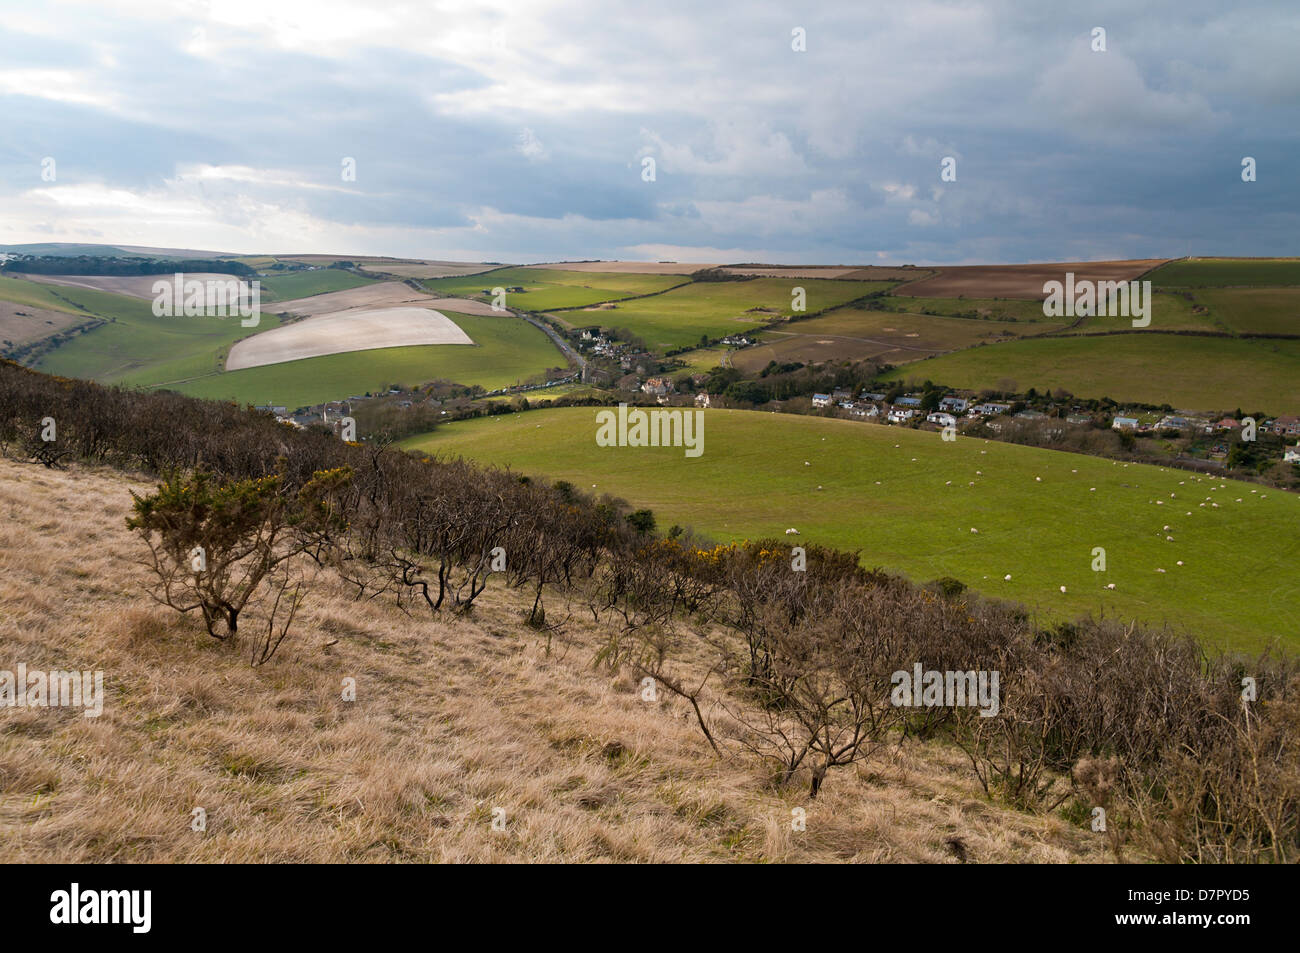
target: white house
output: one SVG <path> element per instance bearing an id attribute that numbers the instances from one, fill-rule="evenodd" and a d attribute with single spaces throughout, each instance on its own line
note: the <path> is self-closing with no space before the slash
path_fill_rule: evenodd
<path id="1" fill-rule="evenodd" d="M 1300 444 L 1296 444 L 1298 445 L 1292 448 L 1287 448 L 1284 454 L 1283 461 L 1291 463 L 1300 463 Z"/>
<path id="2" fill-rule="evenodd" d="M 918 415 L 918 411 L 911 409 L 895 408 L 889 411 L 888 418 L 889 422 L 894 423 L 903 423 Z"/>
<path id="3" fill-rule="evenodd" d="M 928 422 L 940 425 L 946 427 L 956 425 L 957 421 L 956 417 L 949 413 L 939 412 L 932 412 L 926 418 Z"/>
<path id="4" fill-rule="evenodd" d="M 695 397 L 695 403 L 698 407 L 705 408 L 710 407 L 711 400 L 709 394 L 705 392 L 700 392 Z"/>
<path id="5" fill-rule="evenodd" d="M 1001 403 L 987 402 L 975 406 L 971 412 L 975 414 L 989 416 L 1002 414 L 1010 409 L 1011 404 Z"/>
<path id="6" fill-rule="evenodd" d="M 1131 429 L 1129 430 L 1137 429 L 1139 422 L 1137 419 L 1128 417 L 1114 417 L 1112 424 L 1112 429 L 1118 430 Z"/>
<path id="7" fill-rule="evenodd" d="M 960 414 L 965 413 L 970 403 L 966 399 L 957 397 L 949 396 L 940 400 L 939 405 L 940 409 L 953 414 Z"/>
<path id="8" fill-rule="evenodd" d="M 825 407 L 830 405 L 832 400 L 830 394 L 815 393 L 812 398 L 812 405 L 815 407 Z"/>

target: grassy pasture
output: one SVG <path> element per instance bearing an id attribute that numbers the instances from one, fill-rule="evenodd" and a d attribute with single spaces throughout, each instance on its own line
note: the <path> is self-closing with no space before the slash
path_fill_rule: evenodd
<path id="1" fill-rule="evenodd" d="M 75 306 L 69 303 L 68 292 L 75 289 L 65 289 L 20 278 L 0 276 L 0 299 L 21 305 L 76 314 L 80 313 Z"/>
<path id="2" fill-rule="evenodd" d="M 1272 341 L 1134 333 L 1121 335 L 1036 339 L 974 348 L 915 363 L 889 373 L 891 378 L 928 378 L 956 388 L 1014 390 L 1063 388 L 1078 396 L 1171 405 L 1184 410 L 1228 410 L 1245 406 L 1278 414 L 1300 412 L 1300 341 Z"/>
<path id="3" fill-rule="evenodd" d="M 1156 288 L 1232 287 L 1300 285 L 1300 259 L 1294 258 L 1229 259 L 1221 258 L 1197 258 L 1170 262 L 1153 271 L 1149 277 Z"/>
<path id="4" fill-rule="evenodd" d="M 367 279 L 361 278 L 350 272 L 337 269 L 321 269 L 316 271 L 291 272 L 281 275 L 276 274 L 260 279 L 263 301 L 282 301 L 353 288 L 370 283 Z"/>
<path id="5" fill-rule="evenodd" d="M 1150 324 L 1147 329 L 1133 328 L 1131 316 L 1095 316 L 1087 318 L 1077 330 L 1087 333 L 1095 333 L 1107 331 L 1130 331 L 1138 333 L 1144 330 L 1190 330 L 1223 331 L 1229 330 L 1227 325 L 1220 323 L 1212 313 L 1198 313 L 1195 309 L 1201 302 L 1202 295 L 1198 293 L 1195 300 L 1189 300 L 1181 294 L 1155 292 L 1152 296 L 1150 311 Z"/>
<path id="6" fill-rule="evenodd" d="M 1093 612 L 1185 627 L 1206 642 L 1250 649 L 1276 636 L 1295 648 L 1300 642 L 1293 615 L 1300 588 L 1294 567 L 1300 547 L 1300 496 L 1151 466 L 1117 464 L 1092 457 L 966 438 L 944 443 L 938 433 L 823 418 L 723 410 L 705 411 L 704 455 L 688 460 L 680 448 L 602 448 L 595 445 L 595 408 L 562 408 L 450 424 L 404 445 L 442 456 L 462 456 L 571 482 L 594 493 L 609 493 L 654 510 L 661 529 L 677 522 L 725 541 L 770 536 L 861 550 L 864 564 L 901 572 L 921 581 L 952 575 L 985 594 L 1021 600 L 1049 620 Z M 1093 547 L 1106 548 L 1107 572 L 1092 572 Z M 798 538 L 783 535 L 790 526 L 800 530 Z"/>
<path id="7" fill-rule="evenodd" d="M 103 382 L 151 386 L 218 371 L 227 348 L 240 338 L 278 326 L 278 319 L 264 312 L 256 328 L 243 328 L 238 317 L 157 317 L 152 314 L 152 301 L 88 289 L 66 288 L 67 297 L 109 323 L 77 337 L 46 355 L 36 366 L 41 371 Z"/>
<path id="8" fill-rule="evenodd" d="M 1018 322 L 1061 323 L 1060 319 L 1049 318 L 1044 315 L 1041 301 L 1017 299 L 911 297 L 899 295 L 889 295 L 876 300 L 879 306 L 888 310 L 902 312 L 980 318 L 1013 318 Z"/>
<path id="9" fill-rule="evenodd" d="M 482 317 L 447 312 L 448 316 L 472 338 L 476 345 L 438 345 L 386 348 L 325 356 L 211 375 L 175 385 L 171 388 L 195 396 L 258 404 L 273 403 L 293 408 L 380 389 L 395 383 L 410 386 L 441 378 L 492 389 L 522 382 L 566 363 L 547 336 L 526 322 L 512 317 Z"/>
<path id="10" fill-rule="evenodd" d="M 420 283 L 432 293 L 442 296 L 475 298 L 489 301 L 491 296 L 481 294 L 483 289 L 518 286 L 525 289 L 525 293 L 506 293 L 507 306 L 533 311 L 542 311 L 559 308 L 584 307 L 616 299 L 659 292 L 682 283 L 685 279 L 681 275 L 609 274 L 518 267 L 501 269 L 474 276 L 463 276 L 424 280 Z"/>
<path id="11" fill-rule="evenodd" d="M 989 343 L 1050 329 L 1053 325 L 1028 325 L 848 308 L 842 308 L 812 319 L 789 323 L 764 334 L 762 345 L 736 352 L 732 361 L 743 371 L 758 371 L 771 360 L 813 363 L 821 361 L 875 358 L 895 365 L 982 343 Z"/>
<path id="12" fill-rule="evenodd" d="M 838 305 L 889 286 L 889 283 L 845 280 L 758 278 L 750 280 L 731 282 L 698 282 L 651 297 L 621 304 L 614 308 L 590 313 L 591 323 L 611 328 L 624 328 L 644 340 L 651 349 L 660 351 L 696 344 L 703 334 L 713 338 L 746 331 L 791 313 L 792 288 L 803 287 L 806 293 L 806 311 L 813 312 Z M 565 315 L 572 324 L 580 324 L 586 313 L 578 312 Z M 754 312 L 755 307 L 767 310 Z"/>
<path id="13" fill-rule="evenodd" d="M 1225 289 L 1198 290 L 1195 294 L 1196 299 L 1208 307 L 1213 315 L 1228 328 L 1238 333 L 1300 334 L 1300 288 L 1235 288 Z"/>

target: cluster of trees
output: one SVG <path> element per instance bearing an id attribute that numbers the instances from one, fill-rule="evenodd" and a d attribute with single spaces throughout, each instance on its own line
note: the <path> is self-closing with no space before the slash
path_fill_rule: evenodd
<path id="1" fill-rule="evenodd" d="M 137 393 L 41 375 L 8 362 L 0 364 L 0 443 L 30 459 L 44 446 L 48 466 L 72 457 L 167 475 L 156 493 L 138 498 L 130 526 L 147 541 L 159 597 L 180 611 L 198 612 L 213 636 L 227 641 L 251 626 L 254 663 L 273 656 L 314 576 L 343 581 L 359 599 L 389 598 L 408 612 L 470 612 L 492 575 L 527 594 L 526 621 L 552 638 L 574 612 L 589 613 L 605 634 L 594 663 L 631 670 L 690 705 L 704 740 L 721 757 L 756 757 L 771 766 L 774 782 L 802 782 L 814 798 L 835 772 L 889 746 L 941 735 L 962 748 L 987 795 L 1031 811 L 1067 810 L 1081 825 L 1105 811 L 1105 835 L 1118 857 L 1132 848 L 1170 862 L 1300 860 L 1300 666 L 1292 657 L 1210 655 L 1193 639 L 1094 619 L 1043 630 L 1022 606 L 978 600 L 954 579 L 923 586 L 861 567 L 858 554 L 775 541 L 708 547 L 675 528 L 657 536 L 653 514 L 526 477 L 285 428 L 262 413 L 167 393 Z M 920 666 L 926 671 L 998 673 L 997 714 L 967 704 L 900 705 L 893 676 Z M 44 420 L 58 422 L 55 441 L 36 432 Z"/>
<path id="2" fill-rule="evenodd" d="M 193 259 L 171 260 L 142 257 L 64 256 L 24 256 L 6 261 L 0 271 L 18 273 L 53 275 L 133 276 L 179 273 L 177 272 L 228 274 L 251 278 L 256 276 L 256 270 L 238 261 L 219 259 Z"/>

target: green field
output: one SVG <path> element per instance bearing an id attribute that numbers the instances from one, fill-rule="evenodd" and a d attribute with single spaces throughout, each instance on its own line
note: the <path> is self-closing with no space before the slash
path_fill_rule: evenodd
<path id="1" fill-rule="evenodd" d="M 66 298 L 58 296 L 77 289 L 65 289 L 24 279 L 5 276 L 0 278 L 0 299 L 22 305 L 70 313 L 79 313 L 76 307 L 70 304 Z"/>
<path id="2" fill-rule="evenodd" d="M 876 299 L 880 307 L 893 311 L 940 315 L 983 318 L 987 316 L 991 320 L 1001 317 L 1014 319 L 1021 322 L 1044 322 L 1052 324 L 1062 323 L 1059 318 L 1049 318 L 1044 315 L 1041 301 L 1014 299 L 942 298 L 924 297 L 911 297 L 900 294 L 895 294 Z"/>
<path id="3" fill-rule="evenodd" d="M 458 455 L 572 482 L 584 490 L 618 496 L 654 511 L 661 530 L 677 522 L 724 541 L 768 536 L 861 550 L 863 563 L 905 573 L 920 582 L 950 575 L 987 594 L 1022 601 L 1049 620 L 1090 612 L 1184 627 L 1208 643 L 1255 649 L 1273 636 L 1300 647 L 1295 607 L 1300 600 L 1300 496 L 1151 466 L 1118 464 L 1092 457 L 967 438 L 945 443 L 937 433 L 823 418 L 723 410 L 705 411 L 703 455 L 688 460 L 680 448 L 598 448 L 594 408 L 563 408 L 453 423 L 403 445 L 443 456 Z M 1106 549 L 1107 572 L 1092 572 L 1093 549 Z"/>
<path id="4" fill-rule="evenodd" d="M 792 288 L 803 287 L 806 293 L 806 312 L 814 312 L 853 300 L 880 289 L 891 287 L 890 283 L 841 280 L 762 278 L 735 282 L 699 282 L 652 297 L 621 304 L 612 309 L 590 312 L 590 323 L 609 328 L 621 328 L 644 340 L 650 349 L 657 351 L 686 347 L 698 343 L 702 335 L 715 338 L 746 331 L 791 313 Z M 582 324 L 587 313 L 578 312 L 564 316 L 573 324 Z M 750 312 L 755 308 L 769 309 L 762 312 Z"/>
<path id="5" fill-rule="evenodd" d="M 518 318 L 474 316 L 446 312 L 475 342 L 475 346 L 453 345 L 429 345 L 359 351 L 215 374 L 170 386 L 173 390 L 199 397 L 236 400 L 247 403 L 284 405 L 290 409 L 384 388 L 392 384 L 411 386 L 441 378 L 492 389 L 515 384 L 544 373 L 547 368 L 565 366 L 565 360 L 544 333 Z"/>
<path id="6" fill-rule="evenodd" d="M 338 269 L 319 269 L 315 271 L 305 271 L 277 274 L 259 278 L 264 301 L 284 301 L 352 288 L 372 283 L 369 279 L 361 278 L 350 272 Z"/>
<path id="7" fill-rule="evenodd" d="M 1150 323 L 1146 329 L 1132 327 L 1133 316 L 1093 316 L 1085 319 L 1077 330 L 1087 333 L 1097 333 L 1107 331 L 1127 331 L 1139 333 L 1145 330 L 1167 331 L 1172 330 L 1197 330 L 1222 332 L 1230 330 L 1227 325 L 1217 321 L 1213 313 L 1199 313 L 1194 309 L 1201 304 L 1201 293 L 1196 294 L 1195 300 L 1190 300 L 1181 294 L 1154 292 L 1150 305 Z"/>
<path id="8" fill-rule="evenodd" d="M 888 376 L 896 379 L 927 378 L 951 387 L 971 390 L 992 389 L 1023 392 L 1032 386 L 1040 390 L 1064 388 L 1077 396 L 1170 405 L 1180 409 L 1217 411 L 1245 407 L 1277 414 L 1300 412 L 1300 341 L 1183 336 L 1147 332 L 1105 336 L 1034 339 L 973 348 L 894 369 Z"/>
<path id="9" fill-rule="evenodd" d="M 79 288 L 67 288 L 68 297 L 96 315 L 111 322 L 75 338 L 47 354 L 36 366 L 43 372 L 97 380 L 104 383 L 155 385 L 217 372 L 230 345 L 242 337 L 278 326 L 278 319 L 264 312 L 256 328 L 243 328 L 238 318 L 194 317 L 154 317 L 150 300 Z"/>
<path id="10" fill-rule="evenodd" d="M 532 268 L 505 268 L 474 276 L 462 276 L 424 280 L 420 283 L 434 294 L 453 297 L 466 297 L 488 301 L 492 296 L 481 293 L 485 288 L 521 286 L 526 290 L 522 293 L 506 293 L 506 305 L 524 310 L 542 311 L 560 308 L 584 307 L 612 300 L 663 291 L 688 280 L 682 276 L 594 273 Z M 594 318 L 590 323 L 600 323 Z"/>
<path id="11" fill-rule="evenodd" d="M 1250 289 L 1226 289 L 1198 290 L 1195 294 L 1197 300 L 1207 306 L 1218 320 L 1231 330 L 1242 333 L 1283 334 L 1300 334 L 1300 288 L 1254 288 Z"/>
<path id="12" fill-rule="evenodd" d="M 1300 258 L 1254 259 L 1197 258 L 1171 262 L 1154 270 L 1149 276 L 1156 288 L 1173 288 L 1300 285 Z"/>

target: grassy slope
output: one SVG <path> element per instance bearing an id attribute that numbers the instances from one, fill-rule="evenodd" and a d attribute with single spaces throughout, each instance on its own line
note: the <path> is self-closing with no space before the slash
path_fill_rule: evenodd
<path id="1" fill-rule="evenodd" d="M 706 411 L 704 455 L 686 460 L 681 449 L 597 448 L 593 408 L 566 408 L 452 424 L 406 444 L 436 454 L 459 454 L 565 480 L 654 509 L 662 529 L 679 522 L 725 540 L 783 535 L 787 527 L 800 529 L 800 539 L 863 551 L 863 561 L 926 580 L 951 574 L 984 593 L 1021 600 L 1051 618 L 1091 611 L 1185 625 L 1204 640 L 1254 648 L 1272 636 L 1300 646 L 1293 615 L 1300 588 L 1293 566 L 1300 555 L 1300 497 L 1148 466 L 1117 464 L 1091 457 L 965 438 L 947 444 L 935 433 L 838 420 L 736 411 Z M 1093 573 L 1089 565 L 1096 545 L 1108 550 L 1109 572 Z"/>
<path id="2" fill-rule="evenodd" d="M 1105 862 L 1103 839 L 1061 819 L 1016 813 L 982 797 L 959 751 L 912 743 L 854 770 L 834 771 L 816 801 L 806 801 L 803 788 L 773 791 L 754 759 L 710 755 L 684 704 L 663 693 L 654 706 L 641 702 L 637 679 L 590 665 L 601 635 L 578 612 L 553 651 L 521 622 L 521 595 L 491 586 L 470 618 L 401 613 L 388 599 L 356 601 L 327 573 L 311 591 L 291 638 L 266 667 L 250 669 L 244 650 L 218 647 L 192 619 L 183 620 L 145 598 L 140 543 L 123 528 L 132 490 L 148 493 L 152 486 L 111 473 L 48 471 L 0 459 L 0 620 L 0 641 L 33 670 L 102 669 L 107 697 L 103 715 L 89 720 L 76 711 L 23 708 L 5 712 L 0 749 L 0 862 L 653 862 L 952 862 L 945 839 L 959 836 L 973 862 Z M 807 808 L 807 832 L 791 832 L 790 811 Z M 339 699 L 343 677 L 357 678 L 356 702 Z M 207 810 L 207 832 L 189 830 L 194 807 Z M 493 807 L 506 810 L 506 833 L 491 831 Z M 602 750 L 617 741 L 626 751 L 610 758 Z"/>
<path id="3" fill-rule="evenodd" d="M 264 301 L 284 301 L 352 288 L 372 283 L 369 279 L 359 277 L 350 272 L 337 269 L 321 269 L 314 271 L 292 272 L 258 279 L 261 283 Z"/>
<path id="4" fill-rule="evenodd" d="M 578 325 L 589 323 L 614 328 L 623 328 L 643 339 L 652 350 L 663 350 L 697 344 L 702 334 L 715 337 L 744 332 L 772 320 L 779 315 L 771 313 L 747 313 L 752 308 L 767 308 L 786 316 L 791 314 L 792 288 L 803 287 L 806 292 L 806 312 L 815 312 L 855 299 L 880 289 L 890 287 L 890 283 L 837 280 L 763 278 L 739 282 L 699 282 L 649 298 L 625 303 L 607 311 L 570 313 L 564 316 L 569 322 Z"/>
<path id="5" fill-rule="evenodd" d="M 24 279 L 11 277 L 0 277 L 0 300 L 10 301 L 16 304 L 76 314 L 82 313 L 74 306 L 68 302 L 67 293 L 78 289 L 65 289 Z"/>
<path id="6" fill-rule="evenodd" d="M 564 366 L 564 359 L 544 333 L 521 320 L 509 317 L 471 316 L 446 312 L 471 338 L 477 346 L 435 345 L 380 349 L 314 358 L 220 374 L 178 385 L 172 388 L 194 396 L 237 400 L 254 404 L 272 403 L 293 408 L 379 389 L 395 383 L 412 386 L 439 378 L 492 389 L 517 383 L 545 372 L 547 368 Z"/>
<path id="7" fill-rule="evenodd" d="M 278 326 L 278 318 L 263 313 L 257 328 L 243 328 L 238 318 L 195 317 L 154 317 L 150 300 L 86 289 L 68 288 L 68 297 L 95 315 L 112 321 L 49 352 L 36 369 L 61 375 L 95 379 L 102 382 L 153 385 L 216 372 L 227 348 L 238 339 Z"/>
<path id="8" fill-rule="evenodd" d="M 1209 307 L 1212 313 L 1227 327 L 1235 331 L 1245 333 L 1300 334 L 1300 288 L 1265 288 L 1235 289 L 1196 290 L 1195 294 L 1198 301 Z"/>
<path id="9" fill-rule="evenodd" d="M 1130 334 L 1019 341 L 968 350 L 909 365 L 890 373 L 894 378 L 928 378 L 955 388 L 980 389 L 1064 388 L 1076 395 L 1172 405 L 1186 410 L 1214 410 L 1250 407 L 1276 414 L 1300 412 L 1300 342 L 1251 340 L 1136 333 Z M 1016 388 L 1003 388 L 1001 383 L 1013 381 Z"/>
<path id="10" fill-rule="evenodd" d="M 1191 288 L 1196 287 L 1300 285 L 1300 259 L 1293 258 L 1275 259 L 1226 259 L 1203 258 L 1186 261 L 1173 261 L 1156 269 L 1147 276 L 1156 288 Z"/>
<path id="11" fill-rule="evenodd" d="M 463 276 L 425 280 L 420 282 L 432 292 L 439 295 L 489 300 L 490 296 L 479 293 L 484 289 L 518 286 L 526 289 L 524 294 L 508 293 L 506 300 L 508 306 L 534 311 L 572 307 L 581 307 L 615 299 L 662 291 L 687 280 L 681 276 L 593 273 L 543 269 L 506 268 L 475 276 Z"/>

